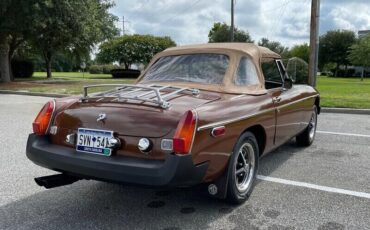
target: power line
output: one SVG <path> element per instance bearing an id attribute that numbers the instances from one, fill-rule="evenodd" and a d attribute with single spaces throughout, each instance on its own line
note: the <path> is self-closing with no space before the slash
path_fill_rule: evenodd
<path id="1" fill-rule="evenodd" d="M 272 8 L 265 10 L 261 11 L 261 13 L 264 13 L 262 14 L 269 12 L 275 11 L 287 6 L 287 5 L 293 1 L 294 0 L 289 0 L 287 1 L 279 6 L 279 7 Z"/>
<path id="2" fill-rule="evenodd" d="M 174 15 L 164 20 L 163 20 L 161 24 L 166 22 L 170 21 L 175 18 L 182 12 L 182 13 L 187 11 L 191 9 L 200 2 L 203 0 L 196 0 L 196 1 L 192 3 L 189 7 L 185 9 L 180 12 L 178 12 Z"/>
<path id="3" fill-rule="evenodd" d="M 272 30 L 269 30 L 267 37 L 268 38 L 270 38 L 273 33 L 274 35 L 276 31 L 278 26 L 281 22 L 282 19 L 287 6 L 292 0 L 285 0 L 281 7 L 279 7 L 275 8 L 275 10 L 279 9 L 279 13 L 280 17 L 273 17 L 273 20 L 271 24 L 273 25 Z"/>
<path id="4" fill-rule="evenodd" d="M 269 29 L 268 38 L 278 30 L 279 26 L 281 23 L 286 12 L 287 7 L 291 2 L 292 4 L 293 0 L 285 0 L 285 2 L 280 6 L 273 9 L 269 9 L 269 10 L 262 11 L 262 13 L 270 12 L 271 11 L 275 11 L 279 9 L 280 9 L 279 13 L 279 17 L 274 17 L 274 18 L 272 22 L 273 28 L 274 29 L 270 30 Z M 310 0 L 304 0 L 303 6 L 307 4 L 307 2 L 310 2 Z"/>

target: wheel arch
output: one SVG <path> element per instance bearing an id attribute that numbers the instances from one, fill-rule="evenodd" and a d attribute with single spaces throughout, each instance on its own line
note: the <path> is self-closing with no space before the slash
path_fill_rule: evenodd
<path id="1" fill-rule="evenodd" d="M 321 111 L 320 102 L 320 96 L 317 96 L 315 99 L 315 104 L 317 108 L 317 112 L 319 115 Z"/>
<path id="2" fill-rule="evenodd" d="M 258 145 L 259 151 L 259 155 L 260 157 L 263 153 L 265 149 L 266 143 L 266 132 L 262 125 L 258 124 L 256 125 L 254 125 L 247 128 L 241 133 L 241 135 L 245 133 L 246 132 L 251 132 L 256 138 Z"/>

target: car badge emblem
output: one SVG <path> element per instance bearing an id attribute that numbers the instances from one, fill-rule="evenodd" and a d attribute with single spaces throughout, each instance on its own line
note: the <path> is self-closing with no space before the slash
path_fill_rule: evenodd
<path id="1" fill-rule="evenodd" d="M 104 113 L 102 113 L 98 115 L 97 122 L 102 121 L 104 121 L 107 117 L 108 116 Z"/>

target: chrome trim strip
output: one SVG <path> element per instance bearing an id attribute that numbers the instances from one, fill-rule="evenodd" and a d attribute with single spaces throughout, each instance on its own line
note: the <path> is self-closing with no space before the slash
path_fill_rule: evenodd
<path id="1" fill-rule="evenodd" d="M 236 96 L 235 96 L 231 98 L 230 99 L 230 100 L 234 100 L 242 97 L 246 95 L 245 94 L 241 94 Z"/>
<path id="2" fill-rule="evenodd" d="M 194 142 L 197 129 L 198 123 L 198 114 L 196 110 L 194 109 L 190 111 L 194 112 L 196 118 L 196 122 L 195 127 L 193 132 L 193 136 L 191 146 L 189 150 L 189 153 L 188 154 L 192 152 L 192 150 Z"/>
<path id="3" fill-rule="evenodd" d="M 235 118 L 217 122 L 202 126 L 197 129 L 197 131 L 199 131 L 215 127 L 221 126 L 242 120 L 248 119 L 252 117 L 254 117 L 261 114 L 269 112 L 276 110 L 276 108 L 271 108 L 249 115 L 247 115 Z"/>
<path id="4" fill-rule="evenodd" d="M 277 109 L 281 109 L 296 103 L 302 102 L 302 101 L 316 97 L 317 97 L 317 95 L 314 95 L 300 99 L 296 101 L 290 102 L 286 104 L 279 106 L 277 106 Z"/>
<path id="5" fill-rule="evenodd" d="M 283 105 L 268 109 L 257 112 L 250 115 L 241 116 L 233 119 L 230 119 L 222 121 L 211 123 L 207 125 L 204 125 L 198 128 L 197 131 L 201 131 L 207 129 L 216 127 L 221 126 L 232 123 L 251 118 L 261 114 L 267 113 L 275 110 L 283 108 L 288 106 L 311 98 L 318 97 L 318 95 L 311 95 L 313 96 L 306 97 L 296 101 L 288 103 Z"/>
<path id="6" fill-rule="evenodd" d="M 49 121 L 49 123 L 46 130 L 45 134 L 49 134 L 50 132 L 50 128 L 52 125 L 52 123 L 54 123 L 55 112 L 56 108 L 56 100 L 55 98 L 51 100 L 53 105 L 53 111 L 51 117 Z"/>

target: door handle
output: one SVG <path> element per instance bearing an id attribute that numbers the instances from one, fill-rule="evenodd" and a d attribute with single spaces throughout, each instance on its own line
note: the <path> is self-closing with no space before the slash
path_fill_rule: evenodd
<path id="1" fill-rule="evenodd" d="M 281 98 L 279 97 L 275 97 L 272 99 L 273 103 L 277 103 L 281 101 Z"/>

